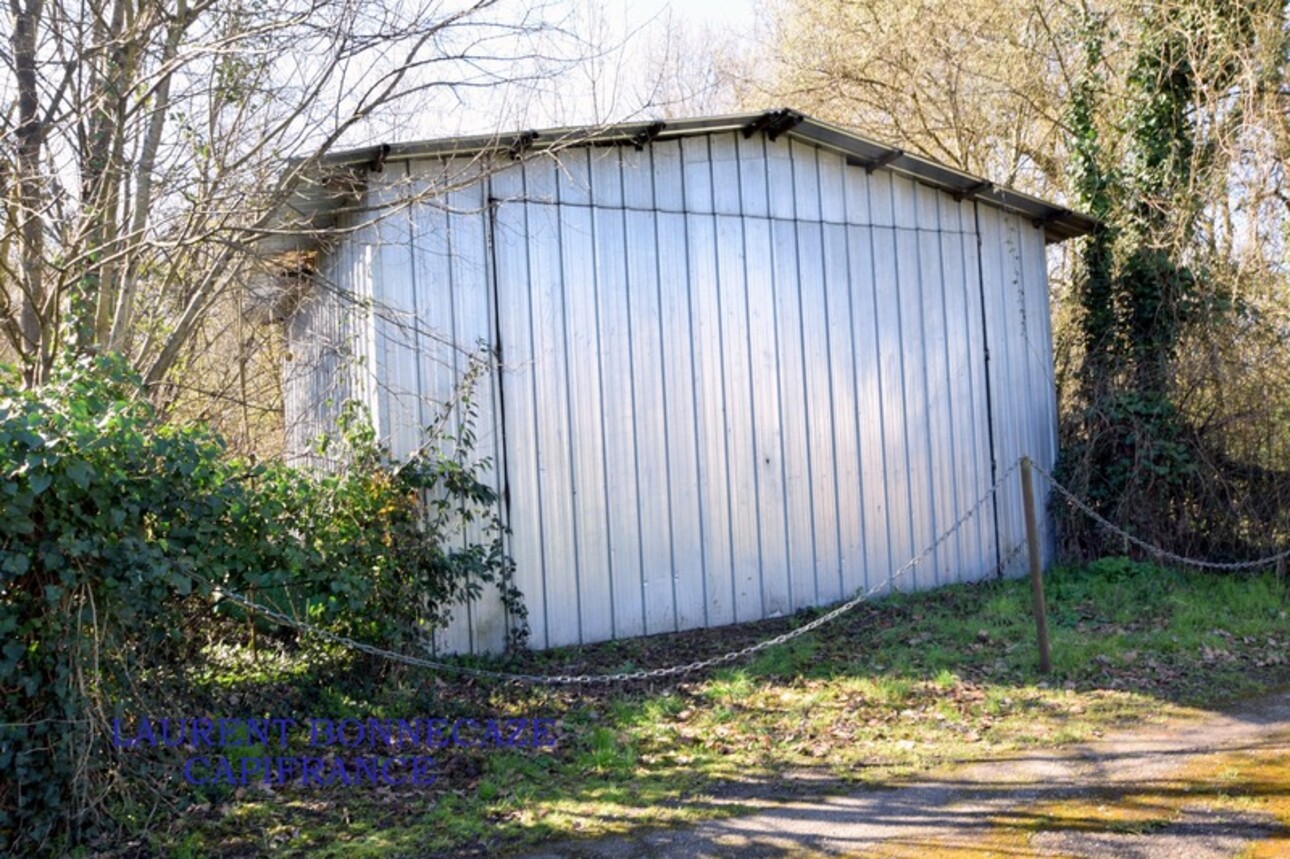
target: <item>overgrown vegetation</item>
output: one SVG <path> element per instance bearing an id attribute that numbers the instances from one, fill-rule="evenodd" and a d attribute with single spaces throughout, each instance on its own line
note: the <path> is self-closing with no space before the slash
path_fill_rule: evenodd
<path id="1" fill-rule="evenodd" d="M 1213 172 L 1231 169 L 1212 149 L 1216 133 L 1199 126 L 1204 92 L 1240 92 L 1243 67 L 1237 58 L 1251 54 L 1259 41 L 1258 4 L 1239 2 L 1202 5 L 1168 3 L 1150 7 L 1125 88 L 1124 152 L 1113 158 L 1097 122 L 1106 96 L 1104 45 L 1112 35 L 1105 14 L 1086 12 L 1083 23 L 1084 62 L 1069 101 L 1073 179 L 1077 202 L 1102 220 L 1103 227 L 1085 241 L 1075 289 L 1081 354 L 1079 394 L 1063 423 L 1062 478 L 1102 513 L 1155 543 L 1199 557 L 1244 558 L 1271 552 L 1290 535 L 1290 475 L 1275 443 L 1253 459 L 1237 460 L 1227 447 L 1232 435 L 1209 423 L 1215 414 L 1203 414 L 1203 392 L 1214 380 L 1179 369 L 1183 350 L 1205 347 L 1252 318 L 1253 308 L 1238 300 L 1221 256 L 1202 249 L 1200 242 L 1207 202 L 1197 192 L 1214 184 Z M 1108 548 L 1092 524 L 1077 514 L 1064 520 L 1068 548 L 1094 557 Z"/>
<path id="2" fill-rule="evenodd" d="M 118 826 L 126 809 L 148 806 L 148 787 L 162 784 L 150 769 L 115 753 L 107 736 L 111 718 L 193 705 L 183 674 L 205 664 L 204 650 L 212 641 L 241 638 L 241 631 L 291 637 L 219 598 L 221 587 L 243 593 L 296 618 L 390 648 L 413 649 L 447 618 L 449 607 L 491 583 L 503 589 L 520 635 L 524 612 L 512 585 L 491 489 L 482 479 L 488 463 L 472 459 L 470 391 L 461 399 L 462 430 L 397 467 L 388 464 L 361 412 L 347 409 L 335 453 L 342 464 L 332 473 L 308 473 L 276 463 L 257 465 L 227 455 L 221 440 L 203 427 L 162 425 L 136 379 L 112 360 L 83 361 L 37 388 L 25 388 L 15 375 L 0 382 L 0 771 L 0 849 L 26 853 L 76 844 L 104 826 Z M 172 805 L 178 799 L 164 791 L 157 799 Z"/>
<path id="3" fill-rule="evenodd" d="M 551 717 L 560 725 L 555 749 L 435 749 L 435 784 L 421 787 L 274 787 L 189 796 L 188 811 L 133 837 L 136 847 L 164 853 L 186 844 L 194 856 L 227 857 L 254 854 L 282 856 L 496 855 L 508 848 L 688 823 L 746 812 L 745 800 L 783 799 L 901 782 L 901 778 L 958 760 L 1089 740 L 1102 733 L 1267 690 L 1290 681 L 1287 589 L 1272 576 L 1220 577 L 1158 568 L 1119 557 L 1057 570 L 1048 580 L 1055 672 L 1038 675 L 1027 582 L 1012 580 L 948 588 L 861 605 L 853 614 L 745 664 L 677 682 L 548 690 L 417 672 L 383 685 L 359 687 L 346 678 L 369 671 L 364 657 L 335 651 L 302 674 L 295 664 L 264 661 L 257 669 L 243 654 L 225 653 L 219 673 L 193 677 L 194 687 L 218 701 L 237 695 L 241 710 L 297 717 Z M 544 673 L 595 673 L 686 661 L 750 643 L 810 619 L 808 613 L 782 620 L 526 655 L 505 667 Z"/>

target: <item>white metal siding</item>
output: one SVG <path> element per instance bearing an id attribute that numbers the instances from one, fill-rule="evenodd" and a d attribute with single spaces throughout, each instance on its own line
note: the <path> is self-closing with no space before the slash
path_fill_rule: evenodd
<path id="1" fill-rule="evenodd" d="M 372 223 L 354 239 L 372 271 L 372 351 L 376 368 L 371 400 L 381 438 L 395 458 L 404 459 L 428 443 L 433 427 L 453 436 L 461 427 L 464 416 L 454 396 L 472 358 L 487 358 L 480 350 L 495 341 L 491 259 L 484 183 L 478 182 L 478 165 L 466 159 L 391 164 L 383 173 L 371 176 L 366 203 L 376 213 Z M 497 593 L 488 588 L 478 602 L 456 607 L 452 623 L 437 633 L 435 647 L 445 652 L 497 651 L 505 644 L 506 620 Z M 504 452 L 498 444 L 500 416 L 496 373 L 485 373 L 476 391 L 475 455 L 494 464 L 484 478 L 500 493 Z M 410 197 L 426 200 L 411 206 L 391 206 Z M 471 524 L 464 539 L 480 537 L 479 526 Z"/>
<path id="2" fill-rule="evenodd" d="M 1001 470 L 1027 454 L 1042 466 L 1052 469 L 1056 458 L 1056 411 L 1046 273 L 1041 232 L 1020 218 L 985 205 L 978 205 L 982 260 L 982 291 L 984 300 L 993 411 L 995 457 Z M 1024 542 L 1024 516 L 1019 482 L 1013 480 L 1000 495 L 998 529 L 1000 549 L 1005 558 Z M 1041 507 L 1040 526 L 1045 533 L 1045 552 L 1049 554 L 1052 541 L 1046 533 L 1049 525 L 1045 512 L 1049 493 L 1043 481 L 1037 481 L 1037 504 Z M 1025 568 L 1025 553 L 1017 553 L 1006 572 L 1018 574 Z"/>
<path id="3" fill-rule="evenodd" d="M 576 148 L 514 164 L 439 201 L 398 212 L 373 229 L 380 423 L 396 454 L 406 454 L 464 367 L 460 347 L 500 339 L 502 369 L 483 398 L 479 452 L 497 462 L 499 489 L 507 490 L 510 541 L 537 648 L 751 620 L 839 600 L 861 588 L 878 586 L 974 502 L 993 477 L 1024 452 L 1050 467 L 1057 449 L 1043 231 L 992 206 L 964 202 L 886 170 L 868 172 L 815 145 L 731 133 L 688 137 L 647 146 Z M 990 506 L 896 587 L 919 588 L 986 576 L 1023 535 L 1019 487 L 1015 476 L 999 499 L 997 524 Z M 469 608 L 439 642 L 445 650 L 495 650 L 503 640 L 501 607 L 493 600 Z M 458 162 L 422 161 L 381 174 L 373 203 L 408 181 L 423 192 L 462 168 Z"/>
<path id="4" fill-rule="evenodd" d="M 333 458 L 316 453 L 316 443 L 322 435 L 334 436 L 341 406 L 348 398 L 370 403 L 372 372 L 370 359 L 370 316 L 365 310 L 371 293 L 370 268 L 366 261 L 363 238 L 367 228 L 355 224 L 352 218 L 342 218 L 338 228 L 351 237 L 337 243 L 335 249 L 324 257 L 312 288 L 304 292 L 286 325 L 287 355 L 283 373 L 285 445 L 289 463 L 327 468 Z"/>

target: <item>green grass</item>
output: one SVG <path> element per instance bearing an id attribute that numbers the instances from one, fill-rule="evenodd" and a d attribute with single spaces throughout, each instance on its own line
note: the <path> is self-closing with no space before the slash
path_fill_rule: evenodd
<path id="1" fill-rule="evenodd" d="M 438 781 L 429 789 L 280 790 L 271 800 L 249 795 L 180 819 L 165 832 L 172 852 L 195 856 L 269 855 L 359 857 L 499 851 L 554 839 L 630 832 L 641 827 L 684 824 L 740 812 L 739 796 L 789 790 L 788 773 L 813 773 L 813 792 L 890 782 L 933 766 L 1023 748 L 1083 741 L 1109 730 L 1270 689 L 1290 681 L 1287 593 L 1271 576 L 1223 577 L 1173 571 L 1112 557 L 1081 568 L 1058 568 L 1047 577 L 1054 672 L 1038 675 L 1028 581 L 959 586 L 864 605 L 840 620 L 746 662 L 672 684 L 575 690 L 504 686 L 396 671 L 377 685 L 372 668 L 349 664 L 343 654 L 320 654 L 306 678 L 293 663 L 278 676 L 266 676 L 266 659 L 256 669 L 204 670 L 199 692 L 216 699 L 236 688 L 243 704 L 272 710 L 289 700 L 296 716 L 550 716 L 560 720 L 556 749 L 465 750 L 436 757 Z M 805 622 L 813 612 L 777 621 L 535 654 L 505 664 L 525 671 L 590 673 L 681 662 L 737 648 Z"/>

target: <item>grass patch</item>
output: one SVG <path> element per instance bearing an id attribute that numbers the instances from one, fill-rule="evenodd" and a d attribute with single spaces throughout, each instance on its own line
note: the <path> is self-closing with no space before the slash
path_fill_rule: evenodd
<path id="1" fill-rule="evenodd" d="M 356 857 L 500 852 L 560 838 L 623 833 L 741 813 L 741 796 L 770 796 L 806 782 L 812 792 L 888 782 L 933 766 L 1030 747 L 1083 741 L 1109 730 L 1258 692 L 1290 681 L 1286 592 L 1271 576 L 1221 577 L 1161 569 L 1123 559 L 1106 559 L 1082 568 L 1058 568 L 1047 578 L 1055 672 L 1038 676 L 1027 581 L 1008 581 L 947 588 L 865 604 L 833 623 L 745 663 L 677 682 L 579 690 L 520 687 L 389 670 L 324 650 L 301 678 L 299 662 L 261 657 L 254 670 L 236 665 L 194 677 L 215 713 L 261 712 L 300 718 L 443 716 L 449 718 L 551 717 L 560 740 L 554 749 L 448 749 L 436 755 L 436 782 L 428 788 L 281 789 L 268 798 L 250 789 L 177 816 L 162 837 L 167 852 L 198 856 L 268 855 Z M 745 646 L 819 616 L 808 612 L 776 621 L 512 657 L 503 666 L 538 673 L 595 673 L 684 662 Z M 1122 821 L 1123 826 L 1159 826 L 1158 817 Z M 787 780 L 783 776 L 808 772 L 816 778 Z"/>

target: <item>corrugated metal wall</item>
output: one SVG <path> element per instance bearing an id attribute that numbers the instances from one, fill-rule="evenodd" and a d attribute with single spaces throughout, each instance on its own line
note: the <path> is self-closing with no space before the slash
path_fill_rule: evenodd
<path id="1" fill-rule="evenodd" d="M 289 463 L 327 468 L 331 458 L 316 452 L 318 436 L 334 432 L 342 404 L 350 398 L 372 403 L 376 384 L 370 360 L 372 323 L 370 311 L 372 282 L 369 229 L 348 216 L 342 218 L 337 230 L 347 237 L 321 259 L 320 269 L 310 289 L 302 294 L 287 321 L 287 355 L 283 373 L 285 424 L 285 450 Z"/>
<path id="2" fill-rule="evenodd" d="M 472 360 L 490 360 L 495 331 L 486 187 L 474 162 L 464 159 L 395 163 L 386 168 L 368 193 L 373 209 L 388 214 L 373 226 L 376 362 L 382 392 L 378 399 L 384 433 L 394 457 L 405 458 L 428 442 L 427 428 L 440 427 L 451 437 L 460 429 L 463 416 L 456 399 L 459 385 Z M 482 652 L 499 650 L 506 641 L 506 620 L 499 597 L 491 588 L 475 603 L 458 607 L 451 625 L 436 636 L 437 648 L 445 652 Z M 501 496 L 501 475 L 506 453 L 500 445 L 498 373 L 485 372 L 476 390 L 475 456 L 494 463 L 485 477 Z M 410 206 L 390 207 L 409 198 L 425 201 Z M 471 525 L 465 539 L 479 538 L 480 528 Z"/>
<path id="3" fill-rule="evenodd" d="M 582 148 L 525 161 L 436 201 L 390 214 L 337 252 L 371 257 L 380 424 L 397 454 L 409 451 L 462 370 L 463 351 L 480 339 L 501 345 L 503 367 L 480 422 L 481 454 L 493 457 L 506 479 L 511 544 L 538 648 L 750 620 L 833 602 L 885 579 L 964 511 L 991 481 L 992 457 L 1003 470 L 1025 451 L 1047 467 L 1055 456 L 1055 407 L 1042 230 L 990 206 L 964 202 L 886 171 L 847 166 L 842 156 L 799 141 L 716 134 L 630 147 Z M 919 588 L 987 576 L 1024 536 L 1016 478 L 993 511 L 971 522 L 897 588 Z M 476 168 L 463 162 L 427 161 L 386 168 L 372 202 L 444 186 Z M 446 650 L 486 650 L 500 647 L 505 627 L 496 601 L 470 607 L 440 642 Z"/>

